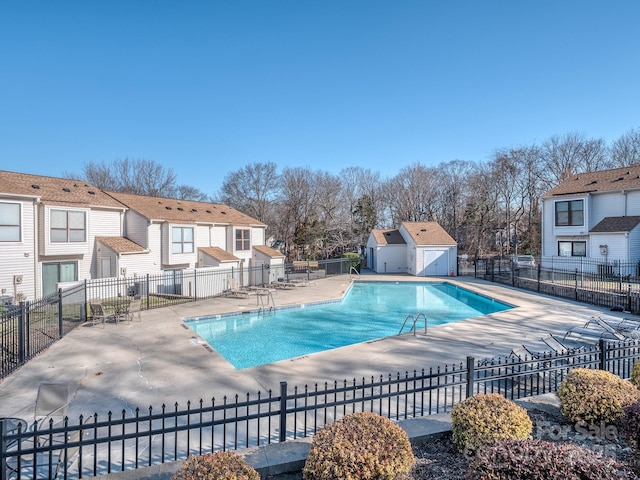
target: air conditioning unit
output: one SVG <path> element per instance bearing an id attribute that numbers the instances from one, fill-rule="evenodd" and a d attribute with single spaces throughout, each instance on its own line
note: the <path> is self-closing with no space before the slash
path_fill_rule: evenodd
<path id="1" fill-rule="evenodd" d="M 14 277 L 13 281 L 15 285 L 19 285 L 22 284 L 23 280 L 23 275 L 14 275 Z"/>

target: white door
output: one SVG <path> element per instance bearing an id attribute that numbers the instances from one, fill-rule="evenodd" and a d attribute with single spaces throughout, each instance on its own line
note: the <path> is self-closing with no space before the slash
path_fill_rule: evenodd
<path id="1" fill-rule="evenodd" d="M 446 276 L 448 273 L 448 259 L 447 250 L 424 250 L 424 276 Z"/>
<path id="2" fill-rule="evenodd" d="M 112 276 L 111 273 L 111 265 L 110 258 L 101 258 L 101 278 L 109 278 Z"/>

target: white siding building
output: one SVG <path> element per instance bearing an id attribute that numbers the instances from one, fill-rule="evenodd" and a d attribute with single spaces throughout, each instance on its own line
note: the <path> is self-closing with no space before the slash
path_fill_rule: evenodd
<path id="1" fill-rule="evenodd" d="M 552 262 L 555 257 L 562 257 L 566 260 L 573 259 L 577 265 L 585 258 L 594 259 L 604 266 L 616 262 L 628 263 L 640 260 L 640 169 L 640 165 L 574 175 L 546 193 L 542 198 L 542 248 L 543 264 Z"/>
<path id="2" fill-rule="evenodd" d="M 437 222 L 403 222 L 398 229 L 372 230 L 367 243 L 367 267 L 378 273 L 407 273 L 417 276 L 444 276 L 457 274 L 457 243 Z"/>

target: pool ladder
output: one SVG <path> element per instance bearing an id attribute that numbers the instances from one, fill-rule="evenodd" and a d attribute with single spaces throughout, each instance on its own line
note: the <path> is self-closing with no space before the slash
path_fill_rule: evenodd
<path id="1" fill-rule="evenodd" d="M 260 306 L 258 313 L 268 314 L 275 313 L 275 301 L 273 295 L 271 291 L 267 290 L 268 291 L 266 306 L 262 295 L 256 294 L 257 302 Z"/>
<path id="2" fill-rule="evenodd" d="M 398 335 L 401 335 L 408 322 L 411 326 L 409 332 L 413 331 L 413 335 L 416 336 L 416 330 L 417 324 L 420 319 L 424 319 L 424 333 L 427 334 L 427 316 L 423 313 L 418 313 L 415 317 L 412 315 L 407 315 L 399 332 Z"/>

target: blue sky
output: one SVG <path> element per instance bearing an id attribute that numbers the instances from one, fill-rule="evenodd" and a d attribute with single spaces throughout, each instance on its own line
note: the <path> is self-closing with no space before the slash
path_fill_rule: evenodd
<path id="1" fill-rule="evenodd" d="M 179 183 L 193 186 L 210 195 L 218 191 L 225 174 L 255 162 L 274 162 L 280 167 L 309 167 L 337 174 L 343 167 L 362 166 L 392 176 L 415 161 L 429 166 L 453 159 L 487 161 L 494 149 L 540 142 L 552 135 L 577 132 L 611 141 L 631 129 L 640 127 L 640 4 L 637 0 L 423 1 L 333 0 L 187 1 L 6 1 L 0 2 L 0 169 L 55 176 L 81 171 L 83 163 L 108 161 L 125 157 L 150 159 L 175 170 Z"/>

